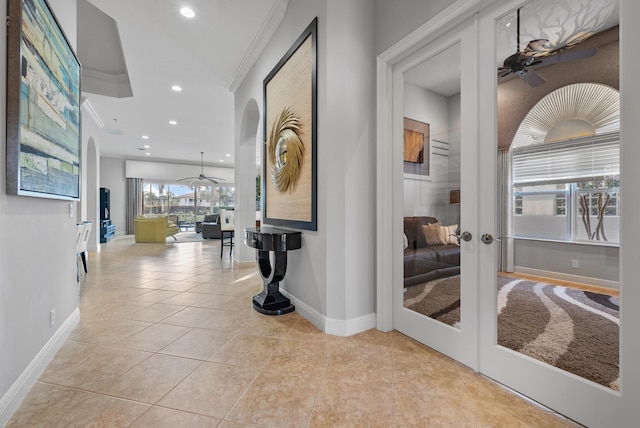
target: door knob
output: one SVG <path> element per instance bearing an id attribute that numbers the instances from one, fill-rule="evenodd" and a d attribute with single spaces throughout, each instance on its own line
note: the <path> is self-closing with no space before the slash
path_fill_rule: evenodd
<path id="1" fill-rule="evenodd" d="M 486 233 L 481 236 L 481 242 L 488 245 L 492 243 L 494 241 L 501 241 L 501 239 L 499 238 L 493 238 L 492 234 Z"/>
<path id="2" fill-rule="evenodd" d="M 470 232 L 466 231 L 462 233 L 460 236 L 460 240 L 461 239 L 465 241 L 469 241 L 472 239 L 472 235 Z"/>

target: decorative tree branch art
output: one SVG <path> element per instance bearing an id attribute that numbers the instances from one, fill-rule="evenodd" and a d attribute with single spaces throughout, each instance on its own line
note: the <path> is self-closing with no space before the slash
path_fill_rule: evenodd
<path id="1" fill-rule="evenodd" d="M 600 240 L 602 235 L 602 240 L 608 241 L 604 229 L 604 219 L 605 211 L 611 197 L 609 193 L 605 192 L 597 192 L 597 217 L 598 221 L 595 229 L 592 233 L 589 204 L 589 200 L 590 194 L 583 194 L 579 196 L 579 201 L 582 213 L 582 220 L 589 240 Z"/>

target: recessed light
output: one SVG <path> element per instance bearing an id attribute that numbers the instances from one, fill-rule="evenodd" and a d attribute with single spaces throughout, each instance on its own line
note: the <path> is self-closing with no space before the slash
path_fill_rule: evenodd
<path id="1" fill-rule="evenodd" d="M 145 152 L 145 155 L 149 156 L 152 154 L 149 152 Z"/>
<path id="2" fill-rule="evenodd" d="M 170 119 L 169 124 L 173 125 L 177 125 L 177 121 L 173 120 L 171 120 Z"/>
<path id="3" fill-rule="evenodd" d="M 222 159 L 220 159 L 220 162 L 222 163 L 225 161 Z"/>
<path id="4" fill-rule="evenodd" d="M 231 154 L 226 154 L 226 157 L 231 157 Z"/>
<path id="5" fill-rule="evenodd" d="M 140 138 L 145 139 L 149 139 L 149 136 L 145 135 L 141 135 L 143 136 Z"/>
<path id="6" fill-rule="evenodd" d="M 144 145 L 143 148 L 146 149 L 150 148 L 150 146 L 148 145 Z"/>
<path id="7" fill-rule="evenodd" d="M 184 7 L 180 9 L 180 13 L 185 17 L 187 18 L 191 18 L 195 17 L 195 13 L 191 8 L 187 7 Z"/>
<path id="8" fill-rule="evenodd" d="M 178 85 L 174 85 L 170 88 L 174 91 L 179 92 L 183 91 L 182 90 L 182 88 Z"/>

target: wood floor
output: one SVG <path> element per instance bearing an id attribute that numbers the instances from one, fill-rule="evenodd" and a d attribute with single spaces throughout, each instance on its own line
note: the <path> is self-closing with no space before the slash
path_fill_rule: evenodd
<path id="1" fill-rule="evenodd" d="M 507 276 L 517 278 L 557 285 L 584 291 L 588 291 L 611 296 L 619 297 L 619 291 L 613 289 L 568 281 L 550 278 L 518 273 L 512 273 L 500 272 L 499 275 Z"/>

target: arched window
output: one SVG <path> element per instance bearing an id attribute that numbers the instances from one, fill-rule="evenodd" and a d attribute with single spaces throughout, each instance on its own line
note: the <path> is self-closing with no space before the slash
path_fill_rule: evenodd
<path id="1" fill-rule="evenodd" d="M 563 87 L 549 94 L 534 106 L 520 125 L 512 146 L 514 236 L 521 238 L 528 238 L 563 241 L 596 241 L 617 244 L 619 240 L 620 193 L 619 188 L 619 92 L 601 84 L 580 83 Z"/>

